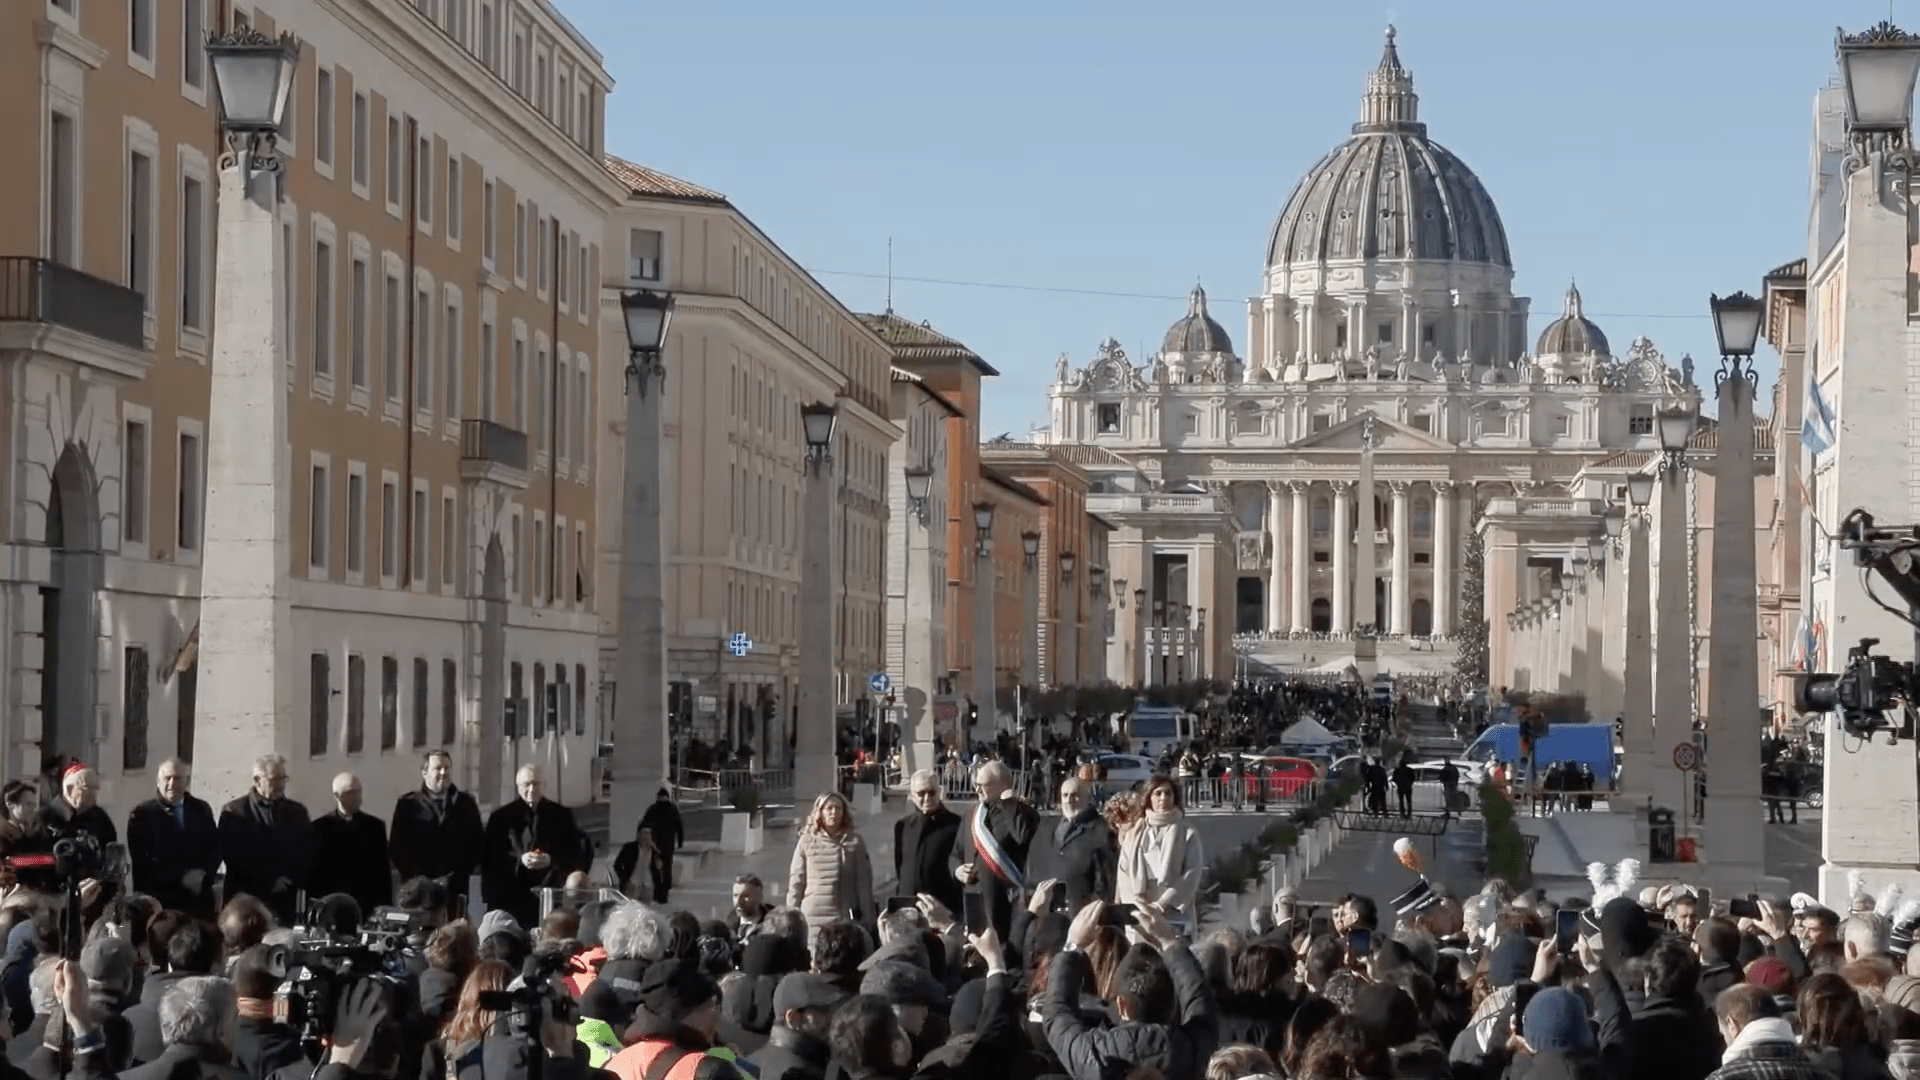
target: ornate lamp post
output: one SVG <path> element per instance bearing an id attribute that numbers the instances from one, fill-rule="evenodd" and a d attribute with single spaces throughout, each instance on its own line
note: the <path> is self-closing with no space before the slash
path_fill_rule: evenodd
<path id="1" fill-rule="evenodd" d="M 929 577 L 916 580 L 912 550 L 927 541 L 933 473 L 928 467 L 905 469 L 903 475 L 908 504 L 908 522 L 903 530 L 903 577 L 901 626 L 903 635 L 902 664 L 903 685 L 899 689 L 898 699 L 903 705 L 903 727 L 906 773 L 934 766 L 937 735 L 931 706 L 940 661 L 934 656 L 933 589 L 946 587 L 944 581 L 936 583 L 931 578 L 931 558 L 921 572 Z"/>
<path id="2" fill-rule="evenodd" d="M 1051 683 L 1058 688 L 1076 685 L 1079 630 L 1078 621 L 1078 599 L 1075 576 L 1076 556 L 1072 551 L 1061 551 L 1057 557 L 1060 579 L 1060 604 L 1059 627 L 1052 658 Z"/>
<path id="3" fill-rule="evenodd" d="M 1021 682 L 1029 695 L 1039 686 L 1039 587 L 1040 565 L 1039 555 L 1041 534 L 1035 531 L 1026 531 L 1021 534 L 1024 575 L 1023 583 L 1027 626 L 1022 638 L 1023 644 Z"/>
<path id="4" fill-rule="evenodd" d="M 277 39 L 247 30 L 206 42 L 227 152 L 220 159 L 204 538 L 201 564 L 199 746 L 203 748 L 199 780 L 203 790 L 229 794 L 247 789 L 254 758 L 272 752 L 291 755 L 300 744 L 292 725 L 296 684 L 303 661 L 295 658 L 288 573 L 292 515 L 291 446 L 287 415 L 286 335 L 287 288 L 280 214 L 282 164 L 276 149 L 300 45 L 290 34 Z"/>
<path id="5" fill-rule="evenodd" d="M 1177 682 L 1186 682 L 1192 677 L 1190 656 L 1192 641 L 1193 605 L 1182 603 L 1180 610 L 1179 622 L 1174 633 L 1175 646 L 1178 651 L 1176 660 L 1178 676 Z M 1169 616 L 1172 612 L 1170 607 Z"/>
<path id="6" fill-rule="evenodd" d="M 1133 591 L 1134 607 L 1134 642 L 1132 679 L 1134 687 L 1145 688 L 1149 681 L 1149 669 L 1146 650 L 1147 618 L 1146 590 L 1141 586 Z"/>
<path id="7" fill-rule="evenodd" d="M 973 625 L 974 639 L 972 671 L 974 705 L 985 717 L 989 728 L 997 726 L 997 679 L 993 637 L 996 584 L 992 555 L 992 531 L 996 505 L 982 501 L 972 508 L 976 528 Z M 976 731 L 968 730 L 969 745 L 979 737 Z"/>
<path id="8" fill-rule="evenodd" d="M 815 793 L 838 790 L 836 753 L 838 730 L 834 673 L 836 636 L 834 536 L 832 522 L 835 493 L 835 463 L 831 447 L 837 425 L 837 407 L 830 403 L 810 403 L 799 406 L 807 454 L 802 588 L 801 647 L 794 776 L 796 791 Z"/>
<path id="9" fill-rule="evenodd" d="M 1167 637 L 1169 618 L 1168 604 L 1162 599 L 1156 598 L 1153 603 L 1154 642 L 1153 649 L 1155 658 L 1153 676 L 1154 684 L 1164 686 L 1168 684 L 1167 671 Z"/>
<path id="10" fill-rule="evenodd" d="M 1752 764 L 1760 759 L 1761 721 L 1758 694 L 1757 574 L 1752 529 L 1755 521 L 1754 396 L 1756 376 L 1752 366 L 1764 313 L 1764 302 L 1740 291 L 1730 296 L 1709 298 L 1722 360 L 1714 378 L 1719 400 L 1720 435 L 1716 452 L 1708 717 L 1712 728 L 1707 773 L 1707 807 L 1721 824 L 1708 832 L 1713 873 L 1729 887 L 1756 889 L 1765 870 L 1761 830 L 1753 827 L 1753 814 L 1761 796 L 1760 773 Z M 1905 68 L 1908 91 L 1912 88 L 1913 69 Z"/>
<path id="11" fill-rule="evenodd" d="M 1104 681 L 1108 662 L 1107 636 L 1106 583 L 1107 573 L 1105 567 L 1096 566 L 1089 568 L 1088 643 L 1090 650 L 1088 655 L 1091 662 L 1085 665 L 1089 671 L 1088 684 Z"/>

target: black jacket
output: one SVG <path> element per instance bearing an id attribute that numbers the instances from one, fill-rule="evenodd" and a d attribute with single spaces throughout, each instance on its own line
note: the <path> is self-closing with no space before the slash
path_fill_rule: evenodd
<path id="1" fill-rule="evenodd" d="M 896 821 L 894 828 L 894 866 L 896 877 L 895 895 L 912 896 L 923 892 L 933 896 L 955 913 L 962 911 L 962 887 L 952 873 L 950 858 L 962 824 L 960 817 L 943 804 L 930 815 L 914 809 Z"/>
<path id="2" fill-rule="evenodd" d="M 1117 867 L 1117 842 L 1108 824 L 1096 811 L 1088 808 L 1070 822 L 1065 823 L 1064 838 L 1058 825 L 1045 833 L 1042 841 L 1052 848 L 1052 874 L 1062 882 L 1067 909 L 1076 912 L 1089 897 L 1105 901 L 1113 899 Z"/>
<path id="3" fill-rule="evenodd" d="M 450 785 L 445 800 L 435 800 L 423 787 L 399 797 L 392 814 L 390 856 L 403 881 L 422 876 L 445 881 L 455 895 L 464 895 L 470 887 L 469 878 L 480 870 L 484 851 L 484 831 L 478 806 L 473 796 Z"/>
<path id="4" fill-rule="evenodd" d="M 826 1044 L 780 1025 L 773 1026 L 766 1045 L 751 1056 L 751 1063 L 758 1068 L 760 1080 L 824 1080 L 830 1052 Z"/>
<path id="5" fill-rule="evenodd" d="M 572 871 L 587 868 L 579 863 L 584 840 L 568 807 L 543 798 L 536 808 L 517 798 L 495 810 L 487 822 L 485 844 L 488 860 L 483 870 L 483 899 L 489 908 L 512 913 L 524 927 L 538 924 L 539 911 L 534 889 L 544 887 L 559 888 Z M 522 856 L 535 849 L 551 857 L 546 869 L 534 871 L 521 864 Z"/>
<path id="6" fill-rule="evenodd" d="M 295 923 L 297 891 L 305 887 L 317 853 L 315 834 L 305 806 L 287 797 L 269 803 L 250 793 L 233 800 L 222 808 L 219 820 L 220 844 L 227 865 L 226 898 L 246 892 L 267 904 L 283 925 Z"/>
<path id="7" fill-rule="evenodd" d="M 1110 1062 L 1126 1062 L 1128 1071 L 1148 1064 L 1170 1079 L 1201 1076 L 1218 1042 L 1218 1014 L 1211 990 L 1196 960 L 1185 944 L 1174 944 L 1163 956 L 1174 985 L 1179 1019 L 1172 1025 L 1126 1022 L 1110 1028 L 1094 1028 L 1081 1018 L 1076 1008 L 1082 984 L 1089 974 L 1089 963 L 1082 952 L 1063 952 L 1053 959 L 1041 1012 L 1048 1044 L 1072 1080 L 1104 1080 Z"/>
<path id="8" fill-rule="evenodd" d="M 683 822 L 678 808 L 670 799 L 660 798 L 650 805 L 643 814 L 638 824 L 638 830 L 648 830 L 653 832 L 656 847 L 670 855 L 684 845 L 685 840 Z"/>
<path id="9" fill-rule="evenodd" d="M 103 846 L 118 841 L 118 835 L 111 818 L 98 804 L 76 814 L 62 796 L 56 795 L 46 807 L 44 815 L 49 831 L 58 834 L 77 830 L 89 833 Z"/>
<path id="10" fill-rule="evenodd" d="M 140 1063 L 156 1061 L 166 1047 L 160 1033 L 158 1013 L 160 1002 L 169 989 L 183 979 L 193 975 L 189 972 L 166 972 L 148 975 L 143 982 L 140 1001 L 125 1010 L 122 1014 L 130 1026 L 132 1035 L 131 1050 L 132 1060 Z"/>
<path id="11" fill-rule="evenodd" d="M 372 914 L 376 908 L 393 903 L 393 889 L 385 824 L 380 819 L 359 811 L 350 818 L 343 817 L 337 810 L 314 820 L 313 827 L 319 854 L 308 881 L 309 896 L 316 898 L 338 893 L 350 894 L 359 904 L 364 917 Z"/>
<path id="12" fill-rule="evenodd" d="M 167 1047 L 156 1059 L 118 1074 L 120 1080 L 249 1080 L 245 1072 L 229 1063 L 217 1061 L 204 1049 L 183 1044 L 175 1044 Z"/>
<path id="13" fill-rule="evenodd" d="M 297 1033 L 287 1025 L 264 1019 L 242 1017 L 237 1020 L 234 1063 L 254 1080 L 263 1080 L 282 1067 L 304 1060 L 304 1052 Z M 443 1080 L 436 1077 L 422 1080 Z"/>
<path id="14" fill-rule="evenodd" d="M 215 875 L 222 861 L 220 836 L 211 807 L 203 800 L 186 793 L 182 798 L 181 822 L 176 822 L 172 808 L 157 797 L 138 804 L 129 815 L 127 825 L 127 838 L 134 890 L 154 897 L 166 908 L 184 911 L 209 921 L 215 916 L 214 899 Z"/>
<path id="15" fill-rule="evenodd" d="M 1633 1015 L 1628 1027 L 1628 1043 L 1636 1080 L 1702 1080 L 1720 1066 L 1721 1046 L 1715 1019 L 1696 1000 L 1682 1002 L 1662 997 L 1648 997 Z"/>

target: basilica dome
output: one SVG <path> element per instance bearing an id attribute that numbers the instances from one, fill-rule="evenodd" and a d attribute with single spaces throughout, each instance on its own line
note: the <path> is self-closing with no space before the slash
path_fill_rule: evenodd
<path id="1" fill-rule="evenodd" d="M 1163 340 L 1162 349 L 1163 353 L 1189 354 L 1218 353 L 1232 355 L 1233 347 L 1227 330 L 1208 313 L 1206 295 L 1200 286 L 1196 285 L 1190 294 L 1188 314 L 1171 326 Z"/>
<path id="2" fill-rule="evenodd" d="M 1590 354 L 1610 356 L 1608 341 L 1599 327 L 1584 316 L 1581 297 L 1576 287 L 1569 285 L 1562 316 L 1547 326 L 1538 339 L 1535 354 L 1542 357 L 1555 355 L 1582 356 Z"/>
<path id="3" fill-rule="evenodd" d="M 1382 60 L 1368 78 L 1360 123 L 1353 125 L 1352 136 L 1315 165 L 1294 190 L 1272 231 L 1267 256 L 1268 267 L 1328 260 L 1436 260 L 1489 264 L 1512 269 L 1507 240 L 1496 207 L 1481 182 L 1461 160 L 1427 136 L 1426 124 L 1418 122 L 1413 80 L 1398 58 L 1393 29 L 1389 26 Z"/>

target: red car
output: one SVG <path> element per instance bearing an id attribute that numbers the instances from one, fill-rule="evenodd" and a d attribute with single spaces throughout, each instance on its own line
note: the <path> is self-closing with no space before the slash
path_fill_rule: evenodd
<path id="1" fill-rule="evenodd" d="M 1248 755 L 1242 760 L 1249 798 L 1257 798 L 1261 789 L 1257 786 L 1264 780 L 1267 798 L 1287 798 L 1323 778 L 1319 765 L 1310 760 L 1292 757 L 1255 755 Z"/>

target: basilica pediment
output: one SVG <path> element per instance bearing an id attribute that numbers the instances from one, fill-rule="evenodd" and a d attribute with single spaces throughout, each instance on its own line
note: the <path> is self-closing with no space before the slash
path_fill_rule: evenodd
<path id="1" fill-rule="evenodd" d="M 1451 452 L 1455 447 L 1446 441 L 1391 420 L 1369 413 L 1363 413 L 1325 431 L 1315 433 L 1292 444 L 1290 448 L 1300 450 L 1330 450 L 1359 452 L 1363 447 L 1364 429 L 1371 419 L 1374 449 L 1384 452 Z"/>

